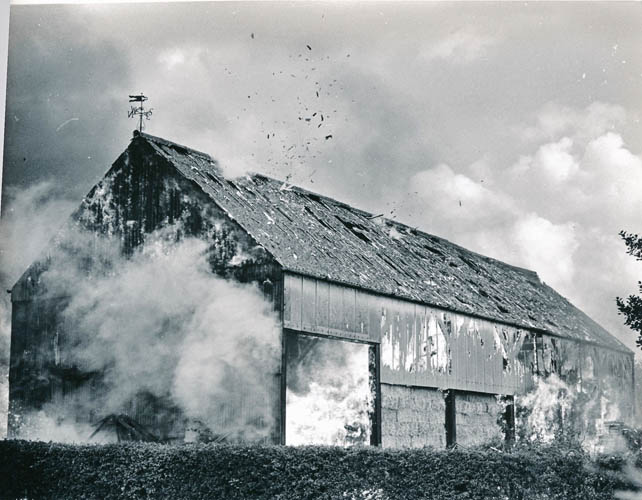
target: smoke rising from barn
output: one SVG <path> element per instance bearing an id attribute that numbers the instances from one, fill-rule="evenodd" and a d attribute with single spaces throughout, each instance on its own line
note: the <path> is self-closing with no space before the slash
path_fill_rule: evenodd
<path id="1" fill-rule="evenodd" d="M 514 434 L 515 408 L 543 380 L 559 378 L 579 389 L 570 402 L 586 397 L 597 410 L 590 417 L 593 422 L 631 416 L 632 352 L 538 278 L 537 274 L 469 251 L 447 241 L 278 180 L 256 174 L 233 179 L 224 178 L 216 162 L 206 154 L 136 131 L 130 144 L 52 242 L 46 253 L 29 267 L 12 290 L 13 308 L 11 378 L 12 413 L 17 416 L 62 405 L 66 412 L 89 421 L 127 423 L 132 417 L 166 441 L 215 440 L 402 446 L 472 445 Z M 566 403 L 562 387 L 544 392 L 555 403 Z M 531 422 L 537 422 L 538 408 L 531 404 Z M 622 396 L 608 402 L 605 393 Z"/>

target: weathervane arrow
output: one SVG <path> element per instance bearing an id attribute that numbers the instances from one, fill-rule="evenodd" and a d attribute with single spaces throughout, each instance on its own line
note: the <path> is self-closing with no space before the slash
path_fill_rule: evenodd
<path id="1" fill-rule="evenodd" d="M 153 108 L 148 109 L 150 110 L 145 110 L 143 106 L 143 102 L 149 99 L 142 93 L 138 95 L 129 95 L 129 103 L 133 102 L 140 103 L 139 107 L 135 106 L 132 106 L 128 113 L 128 117 L 131 118 L 137 116 L 139 117 L 139 132 L 142 132 L 143 128 L 143 116 L 147 121 L 151 117 Z"/>

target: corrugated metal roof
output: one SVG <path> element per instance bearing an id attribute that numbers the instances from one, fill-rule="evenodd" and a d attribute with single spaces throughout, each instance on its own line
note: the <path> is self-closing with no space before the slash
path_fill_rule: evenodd
<path id="1" fill-rule="evenodd" d="M 259 174 L 229 180 L 222 177 L 216 163 L 210 156 L 147 134 L 135 134 L 146 141 L 185 176 L 200 186 L 230 217 L 236 221 L 287 270 L 410 300 L 519 326 L 546 331 L 559 336 L 597 343 L 612 348 L 629 351 L 625 346 L 598 324 L 547 285 L 542 283 L 535 272 L 509 265 L 467 250 L 444 239 L 414 229 L 400 223 L 379 217 L 337 201 Z"/>

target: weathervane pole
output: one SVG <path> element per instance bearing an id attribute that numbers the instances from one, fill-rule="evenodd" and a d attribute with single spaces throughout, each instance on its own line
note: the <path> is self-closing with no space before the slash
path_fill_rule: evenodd
<path id="1" fill-rule="evenodd" d="M 148 120 L 149 120 L 152 114 L 153 107 L 146 111 L 143 106 L 144 101 L 149 100 L 142 92 L 138 95 L 129 95 L 129 102 L 132 103 L 133 102 L 140 103 L 139 107 L 132 106 L 128 113 L 128 117 L 131 118 L 137 116 L 139 117 L 139 132 L 142 132 L 143 128 L 143 117 Z"/>

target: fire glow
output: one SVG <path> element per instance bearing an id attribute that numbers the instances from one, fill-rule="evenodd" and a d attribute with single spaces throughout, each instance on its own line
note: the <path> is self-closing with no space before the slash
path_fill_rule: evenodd
<path id="1" fill-rule="evenodd" d="M 310 444 L 351 446 L 369 444 L 372 430 L 371 418 L 374 402 L 369 375 L 369 349 L 367 345 L 298 335 L 289 339 L 289 352 L 295 356 L 288 356 L 286 410 L 286 439 L 288 445 L 303 445 Z"/>

